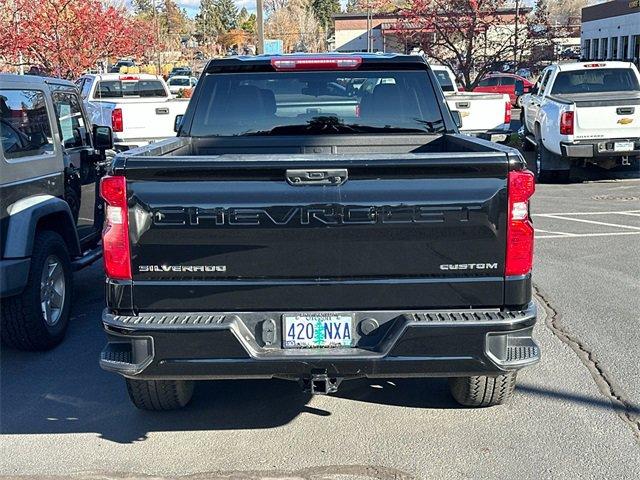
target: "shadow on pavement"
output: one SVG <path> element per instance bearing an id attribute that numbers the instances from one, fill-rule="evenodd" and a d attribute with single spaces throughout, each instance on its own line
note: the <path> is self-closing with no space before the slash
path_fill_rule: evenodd
<path id="1" fill-rule="evenodd" d="M 74 314 L 67 339 L 57 348 L 48 352 L 32 353 L 3 349 L 0 358 L 0 431 L 4 434 L 93 433 L 113 442 L 128 443 L 145 440 L 150 432 L 274 428 L 287 424 L 300 415 L 330 416 L 332 412 L 308 405 L 311 399 L 294 381 L 274 380 L 199 382 L 192 402 L 186 410 L 172 412 L 145 412 L 135 409 L 129 402 L 123 381 L 119 376 L 100 370 L 97 360 L 105 340 L 99 323 L 103 303 L 101 290 L 102 274 L 99 267 L 92 267 L 78 276 Z M 400 379 L 394 380 L 363 379 L 343 382 L 336 397 L 355 401 L 403 407 L 429 409 L 460 409 L 451 397 L 446 379 Z M 519 388 L 519 395 L 546 397 L 550 400 L 567 401 L 599 409 L 611 409 L 611 404 L 606 400 L 568 392 L 535 387 L 523 383 Z"/>

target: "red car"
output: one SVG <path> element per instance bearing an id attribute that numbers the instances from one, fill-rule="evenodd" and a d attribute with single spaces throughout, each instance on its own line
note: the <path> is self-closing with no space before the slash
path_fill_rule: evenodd
<path id="1" fill-rule="evenodd" d="M 490 74 L 483 78 L 478 85 L 474 88 L 474 92 L 494 93 L 509 94 L 513 106 L 517 106 L 517 101 L 520 96 L 524 94 L 529 93 L 534 84 L 525 78 L 518 75 L 506 73 L 499 73 L 495 74 Z"/>

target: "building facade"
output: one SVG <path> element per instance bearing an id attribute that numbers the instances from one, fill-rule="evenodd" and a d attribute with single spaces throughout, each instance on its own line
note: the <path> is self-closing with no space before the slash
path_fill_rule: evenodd
<path id="1" fill-rule="evenodd" d="M 615 0 L 608 2 L 587 7 L 582 10 L 581 42 L 583 58 L 589 60 L 624 60 L 640 64 L 640 0 Z"/>
<path id="2" fill-rule="evenodd" d="M 333 16 L 335 30 L 333 47 L 335 51 L 348 53 L 355 52 L 373 52 L 410 53 L 416 45 L 411 44 L 406 32 L 411 30 L 411 25 L 403 24 L 404 20 L 399 14 L 373 14 L 369 16 L 365 13 L 341 13 Z M 504 8 L 497 12 L 499 20 L 496 24 L 500 29 L 511 28 L 515 25 L 516 12 L 515 8 Z M 524 18 L 532 11 L 531 7 L 520 6 L 517 11 L 522 21 L 524 27 Z M 400 35 L 400 30 L 404 30 L 405 35 Z"/>

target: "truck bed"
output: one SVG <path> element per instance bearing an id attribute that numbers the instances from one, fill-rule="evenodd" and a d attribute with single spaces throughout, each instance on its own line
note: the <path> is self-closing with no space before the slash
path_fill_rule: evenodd
<path id="1" fill-rule="evenodd" d="M 216 309 L 231 310 L 273 310 L 285 305 L 292 310 L 451 307 L 525 305 L 529 300 L 528 281 L 521 278 L 511 282 L 504 278 L 506 211 L 506 180 L 510 162 L 515 160 L 510 149 L 461 135 L 411 136 L 348 137 L 344 136 L 295 138 L 269 137 L 234 139 L 176 138 L 123 154 L 114 163 L 114 173 L 126 175 L 130 197 L 135 200 L 130 216 L 135 294 L 121 297 L 119 308 L 144 311 Z M 296 185 L 290 180 L 292 170 L 344 170 L 349 179 L 340 185 Z M 212 267 L 215 271 L 185 270 L 184 266 Z"/>

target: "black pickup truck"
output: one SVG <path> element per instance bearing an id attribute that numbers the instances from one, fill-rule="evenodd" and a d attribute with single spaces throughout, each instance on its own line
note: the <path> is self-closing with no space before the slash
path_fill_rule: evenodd
<path id="1" fill-rule="evenodd" d="M 209 61 L 183 118 L 176 118 L 177 137 L 118 155 L 100 189 L 107 206 L 103 239 L 108 303 L 102 319 L 109 340 L 100 358 L 102 368 L 124 375 L 131 399 L 138 408 L 161 410 L 185 406 L 191 397 L 195 380 L 278 378 L 296 380 L 312 394 L 334 393 L 342 380 L 363 377 L 449 377 L 453 397 L 465 406 L 487 406 L 503 403 L 514 391 L 517 369 L 536 363 L 541 352 L 531 336 L 537 313 L 531 294 L 533 229 L 527 206 L 534 189 L 534 179 L 517 150 L 459 134 L 455 119 L 428 64 L 418 56 L 347 54 L 238 57 Z"/>

